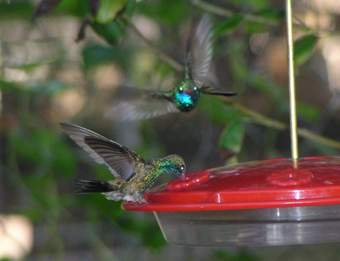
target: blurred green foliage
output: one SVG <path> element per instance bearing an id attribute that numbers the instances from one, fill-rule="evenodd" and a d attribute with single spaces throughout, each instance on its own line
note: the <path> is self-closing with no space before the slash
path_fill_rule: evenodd
<path id="1" fill-rule="evenodd" d="M 140 1 L 137 6 L 136 11 L 140 12 L 154 20 L 166 26 L 175 26 L 189 18 L 187 15 L 188 13 L 188 8 L 190 8 L 190 2 L 188 1 L 175 0 L 171 1 L 166 1 L 163 0 L 159 1 Z"/>
<path id="2" fill-rule="evenodd" d="M 13 19 L 17 18 L 22 19 L 30 19 L 35 9 L 35 7 L 33 3 L 29 1 L 23 1 L 25 0 L 21 1 L 12 1 L 9 5 L 9 3 L 5 1 L 1 1 L 0 4 L 0 19 Z"/>
<path id="3" fill-rule="evenodd" d="M 294 45 L 294 57 L 295 61 L 294 61 L 296 65 L 300 65 L 304 63 L 312 56 L 313 52 L 314 49 L 318 41 L 318 37 L 313 34 L 309 34 L 302 37 L 297 40 L 296 41 Z"/>
<path id="4" fill-rule="evenodd" d="M 223 148 L 228 150 L 236 154 L 238 154 L 241 150 L 243 140 L 245 132 L 245 124 L 243 120 L 239 118 L 236 118 L 232 120 L 234 121 L 229 121 L 229 122 L 227 126 L 223 131 L 220 137 L 219 145 Z"/>
<path id="5" fill-rule="evenodd" d="M 214 252 L 213 255 L 212 260 L 219 261 L 256 261 L 261 260 L 252 254 L 246 251 L 242 250 L 239 253 L 235 254 L 230 254 L 227 252 L 219 250 L 219 251 Z"/>
<path id="6" fill-rule="evenodd" d="M 216 38 L 233 31 L 240 25 L 243 20 L 243 19 L 242 15 L 238 14 L 236 14 L 231 17 L 226 19 L 215 26 L 214 31 L 214 35 Z"/>
<path id="7" fill-rule="evenodd" d="M 125 30 L 125 26 L 127 26 L 121 21 L 111 21 L 110 23 L 104 24 L 97 22 L 92 22 L 91 25 L 92 29 L 100 36 L 104 38 L 108 44 L 115 45 L 123 35 Z"/>
<path id="8" fill-rule="evenodd" d="M 116 17 L 119 11 L 120 13 L 127 3 L 127 0 L 119 0 L 115 1 L 109 0 L 101 0 L 103 1 L 99 1 L 99 6 L 95 16 L 95 21 L 102 24 L 109 23 L 111 23 Z"/>

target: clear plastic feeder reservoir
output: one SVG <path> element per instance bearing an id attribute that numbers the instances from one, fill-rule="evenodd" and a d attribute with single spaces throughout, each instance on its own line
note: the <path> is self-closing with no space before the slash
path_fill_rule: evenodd
<path id="1" fill-rule="evenodd" d="M 171 181 L 165 188 L 144 194 L 148 203 L 140 204 L 127 202 L 123 205 L 126 210 L 137 211 L 150 211 L 154 213 L 164 235 L 169 243 L 184 245 L 219 246 L 275 246 L 340 242 L 340 157 L 309 157 L 299 160 L 297 166 L 293 167 L 293 162 L 288 159 L 276 159 L 249 163 L 188 174 L 184 179 Z"/>

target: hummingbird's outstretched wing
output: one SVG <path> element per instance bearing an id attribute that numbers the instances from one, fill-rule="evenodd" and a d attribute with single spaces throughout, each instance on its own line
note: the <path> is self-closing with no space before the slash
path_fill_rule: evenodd
<path id="1" fill-rule="evenodd" d="M 186 68 L 185 68 L 187 76 L 193 79 L 199 87 L 202 87 L 208 75 L 209 70 L 212 58 L 212 54 L 213 50 L 212 45 L 212 32 L 211 27 L 212 27 L 210 19 L 208 15 L 205 15 L 200 21 L 189 43 L 189 45 L 186 64 Z"/>
<path id="2" fill-rule="evenodd" d="M 212 39 L 213 35 L 212 30 L 212 25 L 209 16 L 205 15 L 200 21 L 194 34 L 191 39 L 188 54 L 186 68 L 186 72 L 195 82 L 201 89 L 203 93 L 211 95 L 224 96 L 233 96 L 238 93 L 225 91 L 216 88 L 216 80 L 213 74 L 209 75 L 212 57 L 213 49 Z"/>
<path id="3" fill-rule="evenodd" d="M 128 100 L 119 101 L 107 112 L 105 116 L 110 119 L 116 121 L 125 121 L 142 120 L 156 117 L 170 113 L 178 112 L 179 111 L 176 106 L 171 100 L 171 97 L 167 94 L 159 93 L 150 93 L 142 97 Z"/>
<path id="4" fill-rule="evenodd" d="M 201 91 L 205 94 L 217 96 L 234 96 L 238 94 L 235 92 L 229 91 L 225 91 L 218 89 L 206 86 L 203 86 L 201 89 Z"/>
<path id="5" fill-rule="evenodd" d="M 103 136 L 85 128 L 77 125 L 66 123 L 61 123 L 61 126 L 65 133 L 66 133 L 82 148 L 99 164 L 105 164 L 109 169 L 112 174 L 116 177 L 122 178 L 123 180 L 127 180 L 132 177 L 135 173 L 135 167 L 137 163 L 145 163 L 143 159 L 134 152 L 123 146 Z"/>

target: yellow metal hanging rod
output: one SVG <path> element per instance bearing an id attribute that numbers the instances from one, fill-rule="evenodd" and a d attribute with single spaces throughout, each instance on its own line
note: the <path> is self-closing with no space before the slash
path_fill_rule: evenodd
<path id="1" fill-rule="evenodd" d="M 297 123 L 296 102 L 295 89 L 295 85 L 294 62 L 294 48 L 293 37 L 292 5 L 292 0 L 286 0 L 286 15 L 287 33 L 288 53 L 289 85 L 290 107 L 290 124 L 291 146 L 291 156 L 294 162 L 296 163 L 299 157 L 298 152 L 298 146 Z"/>

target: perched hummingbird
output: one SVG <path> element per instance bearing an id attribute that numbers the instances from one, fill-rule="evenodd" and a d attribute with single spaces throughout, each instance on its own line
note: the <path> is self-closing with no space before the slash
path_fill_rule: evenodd
<path id="1" fill-rule="evenodd" d="M 209 70 L 212 57 L 212 35 L 211 22 L 208 16 L 204 16 L 199 23 L 190 41 L 185 65 L 184 79 L 177 84 L 174 88 L 169 91 L 157 92 L 151 92 L 138 99 L 118 102 L 106 115 L 113 120 L 132 120 L 145 119 L 159 116 L 173 112 L 188 112 L 192 110 L 196 107 L 201 94 L 225 96 L 235 96 L 236 92 L 226 92 L 212 87 L 208 77 Z"/>
<path id="2" fill-rule="evenodd" d="M 150 190 L 159 177 L 163 175 L 168 175 L 176 177 L 182 176 L 185 171 L 185 164 L 183 159 L 177 155 L 170 155 L 160 159 L 147 162 L 134 152 L 123 146 L 92 131 L 80 126 L 66 123 L 61 123 L 62 130 L 69 135 L 71 139 L 86 151 L 97 163 L 106 165 L 115 178 L 114 180 L 109 182 L 93 180 L 81 180 L 79 183 L 80 186 L 78 192 L 82 193 L 93 192 L 100 192 L 104 194 L 107 199 L 118 201 L 120 200 L 138 202 L 144 202 L 143 192 Z"/>

